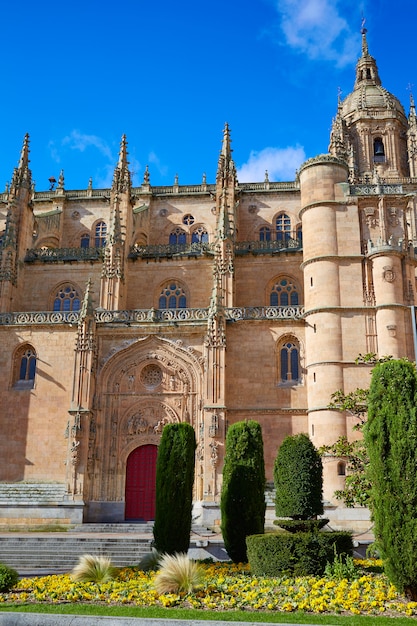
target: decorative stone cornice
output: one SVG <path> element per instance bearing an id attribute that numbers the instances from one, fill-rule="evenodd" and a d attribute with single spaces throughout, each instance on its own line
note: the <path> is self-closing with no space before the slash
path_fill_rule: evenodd
<path id="1" fill-rule="evenodd" d="M 337 157 L 333 156 L 329 154 L 320 154 L 305 161 L 300 167 L 298 171 L 298 175 L 303 171 L 308 168 L 312 166 L 319 165 L 331 164 L 340 166 L 344 168 L 348 171 L 349 170 L 348 165 L 345 161 Z"/>

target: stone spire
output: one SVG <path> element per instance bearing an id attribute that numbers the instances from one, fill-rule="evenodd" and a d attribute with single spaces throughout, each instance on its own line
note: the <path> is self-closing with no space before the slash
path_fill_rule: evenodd
<path id="1" fill-rule="evenodd" d="M 349 148 L 349 143 L 346 123 L 341 114 L 341 104 L 339 100 L 337 113 L 332 122 L 331 134 L 330 135 L 329 153 L 336 157 L 346 161 L 348 156 Z"/>
<path id="2" fill-rule="evenodd" d="M 415 104 L 413 95 L 410 91 L 410 109 L 408 119 L 407 140 L 407 144 L 408 160 L 410 171 L 410 176 L 414 178 L 417 176 L 417 118 Z"/>
<path id="3" fill-rule="evenodd" d="M 231 177 L 234 183 L 236 176 L 236 171 L 232 156 L 231 142 L 229 125 L 226 122 L 223 132 L 223 139 L 218 164 L 216 180 L 218 182 L 222 181 L 223 185 L 228 182 Z"/>
<path id="4" fill-rule="evenodd" d="M 223 132 L 223 139 L 218 164 L 216 179 L 216 211 L 218 216 L 217 227 L 217 238 L 222 240 L 233 237 L 235 218 L 235 189 L 237 182 L 236 171 L 232 155 L 230 132 L 228 124 L 226 122 Z"/>
<path id="5" fill-rule="evenodd" d="M 16 189 L 22 187 L 30 189 L 32 181 L 31 171 L 29 168 L 29 134 L 26 133 L 24 139 L 19 162 L 17 167 L 14 171 L 11 187 L 12 189 Z"/>
<path id="6" fill-rule="evenodd" d="M 126 135 L 124 134 L 121 139 L 119 154 L 119 160 L 114 172 L 112 187 L 112 190 L 120 193 L 131 190 L 131 178 L 129 168 L 129 162 L 127 158 L 128 154 L 127 150 L 127 146 Z"/>
<path id="7" fill-rule="evenodd" d="M 366 28 L 362 27 L 361 31 L 362 37 L 362 55 L 357 63 L 356 70 L 356 76 L 355 89 L 364 84 L 368 84 L 381 85 L 381 81 L 379 75 L 377 65 L 375 60 L 369 53 L 368 45 L 366 36 L 367 32 Z"/>

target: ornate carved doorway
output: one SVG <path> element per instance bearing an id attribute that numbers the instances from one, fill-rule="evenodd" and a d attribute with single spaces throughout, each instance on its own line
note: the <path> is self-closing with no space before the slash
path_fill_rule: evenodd
<path id="1" fill-rule="evenodd" d="M 153 520 L 155 515 L 156 471 L 157 445 L 146 444 L 133 450 L 128 457 L 126 467 L 125 511 L 125 520 L 141 520 L 146 521 Z"/>

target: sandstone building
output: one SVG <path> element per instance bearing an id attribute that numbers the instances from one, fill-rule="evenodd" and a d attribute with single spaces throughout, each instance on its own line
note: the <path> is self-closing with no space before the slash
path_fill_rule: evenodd
<path id="1" fill-rule="evenodd" d="M 126 140 L 123 136 L 111 189 L 66 190 L 62 172 L 55 189 L 36 192 L 31 181 L 28 135 L 10 185 L 0 197 L 0 523 L 38 523 L 43 520 L 96 522 L 153 519 L 156 451 L 165 423 L 189 421 L 196 431 L 195 517 L 208 526 L 218 520 L 226 426 L 239 420 L 256 419 L 263 427 L 267 478 L 270 482 L 277 449 L 285 435 L 306 431 L 316 445 L 333 442 L 341 435 L 351 436 L 352 417 L 327 408 L 332 392 L 367 385 L 370 368 L 355 366 L 357 354 L 371 352 L 415 359 L 412 325 L 416 287 L 417 118 L 413 100 L 407 117 L 399 100 L 383 88 L 363 30 L 361 56 L 357 64 L 354 89 L 338 106 L 331 132 L 329 153 L 304 162 L 293 182 L 239 183 L 233 161 L 229 127 L 225 125 L 215 183 L 153 187 L 147 169 L 141 187 L 132 187 Z M 345 461 L 328 457 L 324 463 L 326 513 L 339 525 L 358 525 L 361 510 L 345 511 L 332 496 L 345 480 Z"/>

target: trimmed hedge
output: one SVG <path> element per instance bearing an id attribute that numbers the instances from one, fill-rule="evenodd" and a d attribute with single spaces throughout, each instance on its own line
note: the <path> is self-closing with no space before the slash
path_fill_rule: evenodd
<path id="1" fill-rule="evenodd" d="M 312 442 L 305 433 L 285 437 L 279 449 L 274 465 L 274 480 L 276 492 L 275 499 L 275 510 L 277 517 L 290 518 L 297 520 L 308 520 L 324 513 L 322 497 L 323 479 L 322 458 Z"/>
<path id="2" fill-rule="evenodd" d="M 155 548 L 158 552 L 170 554 L 181 553 L 188 553 L 192 520 L 192 493 L 193 489 L 196 442 L 194 429 L 189 423 L 172 423 L 164 426 L 158 452 L 156 470 L 156 504 L 155 519 L 153 531 Z"/>
<path id="3" fill-rule="evenodd" d="M 221 496 L 221 527 L 225 548 L 230 558 L 236 563 L 247 562 L 246 545 L 246 537 L 256 533 L 264 533 L 265 507 L 265 474 L 262 432 L 260 424 L 253 420 L 232 424 L 227 432 L 225 458 L 223 470 L 223 482 Z"/>
<path id="4" fill-rule="evenodd" d="M 15 586 L 17 585 L 19 578 L 18 572 L 14 569 L 0 562 L 0 592 L 3 593 L 7 592 Z"/>
<path id="5" fill-rule="evenodd" d="M 353 551 L 352 536 L 350 532 L 343 531 L 339 532 L 302 533 L 274 533 L 259 535 L 252 535 L 247 537 L 247 553 L 252 575 L 275 577 L 284 575 L 293 576 L 315 575 L 319 576 L 323 574 L 327 563 L 332 563 L 336 556 L 343 555 L 351 556 Z"/>

